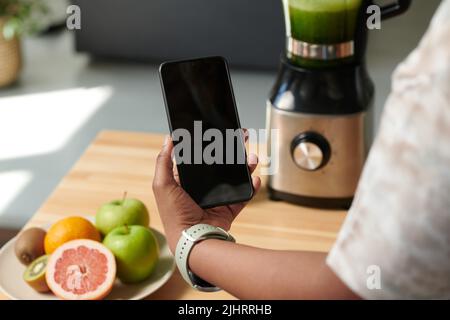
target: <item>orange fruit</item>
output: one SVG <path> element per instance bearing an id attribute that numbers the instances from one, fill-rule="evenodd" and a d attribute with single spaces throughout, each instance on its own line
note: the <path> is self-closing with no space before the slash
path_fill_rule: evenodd
<path id="1" fill-rule="evenodd" d="M 45 276 L 47 284 L 53 293 L 61 299 L 70 300 L 100 300 L 107 296 L 113 287 L 116 276 L 116 263 L 112 252 L 99 242 L 83 239 L 70 241 L 61 246 L 50 256 Z"/>
<path id="2" fill-rule="evenodd" d="M 98 231 L 92 223 L 84 218 L 80 217 L 70 217 L 60 220 L 51 226 L 46 235 L 44 241 L 44 246 L 46 254 L 51 254 L 59 247 L 65 243 L 72 240 L 81 239 L 88 239 L 96 241 L 101 241 L 100 233 Z"/>

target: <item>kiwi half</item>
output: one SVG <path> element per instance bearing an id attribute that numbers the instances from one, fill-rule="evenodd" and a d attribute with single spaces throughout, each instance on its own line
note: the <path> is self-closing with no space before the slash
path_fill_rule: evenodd
<path id="1" fill-rule="evenodd" d="M 26 269 L 23 275 L 23 278 L 27 284 L 31 286 L 35 290 L 42 293 L 50 291 L 50 290 L 46 282 L 45 275 L 47 267 L 48 260 L 48 256 L 45 255 L 38 258 L 31 263 Z"/>

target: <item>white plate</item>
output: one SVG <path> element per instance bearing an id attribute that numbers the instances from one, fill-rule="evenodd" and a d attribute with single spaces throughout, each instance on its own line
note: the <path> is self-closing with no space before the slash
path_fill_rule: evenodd
<path id="1" fill-rule="evenodd" d="M 124 285 L 117 279 L 111 293 L 105 298 L 109 300 L 137 300 L 142 299 L 156 291 L 168 281 L 174 272 L 175 266 L 175 262 L 167 244 L 166 238 L 161 233 L 154 229 L 152 230 L 157 239 L 160 250 L 160 255 L 158 263 L 152 275 L 146 280 L 138 284 L 128 285 Z M 26 268 L 17 259 L 14 252 L 15 237 L 1 248 L 0 253 L 0 291 L 10 298 L 17 300 L 57 300 L 58 298 L 51 293 L 45 294 L 39 293 L 35 291 L 24 282 L 21 278 Z"/>

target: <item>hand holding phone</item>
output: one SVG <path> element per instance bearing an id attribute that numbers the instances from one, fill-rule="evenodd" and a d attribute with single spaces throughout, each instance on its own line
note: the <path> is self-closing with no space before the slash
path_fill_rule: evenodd
<path id="1" fill-rule="evenodd" d="M 160 68 L 160 75 L 170 130 L 175 144 L 175 157 L 181 186 L 201 208 L 208 208 L 242 202 L 250 200 L 254 192 L 247 162 L 243 133 L 240 124 L 227 64 L 224 58 L 217 57 L 170 62 L 162 64 Z"/>
<path id="2" fill-rule="evenodd" d="M 188 194 L 180 185 L 174 170 L 174 164 L 171 156 L 173 149 L 173 144 L 169 136 L 158 156 L 156 163 L 155 175 L 153 182 L 153 191 L 158 209 L 171 250 L 175 253 L 175 248 L 183 230 L 197 224 L 203 223 L 219 227 L 228 231 L 231 225 L 234 220 L 246 205 L 246 202 L 239 203 L 206 209 L 202 209 Z M 253 173 L 257 165 L 257 155 L 249 154 L 249 172 Z M 261 180 L 256 175 L 252 180 L 254 193 L 257 193 L 261 185 Z"/>

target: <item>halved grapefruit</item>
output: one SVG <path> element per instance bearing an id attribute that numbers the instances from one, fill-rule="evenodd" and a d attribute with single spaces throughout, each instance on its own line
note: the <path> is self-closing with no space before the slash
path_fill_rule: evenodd
<path id="1" fill-rule="evenodd" d="M 116 275 L 116 266 L 115 259 L 111 251 L 100 243 L 92 240 L 81 239 L 67 242 L 58 248 L 51 256 L 48 263 L 46 275 L 46 280 L 48 285 L 53 293 L 60 298 L 67 300 L 98 300 L 106 297 L 113 287 Z"/>

